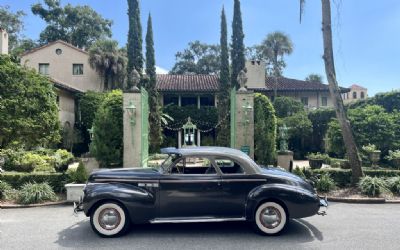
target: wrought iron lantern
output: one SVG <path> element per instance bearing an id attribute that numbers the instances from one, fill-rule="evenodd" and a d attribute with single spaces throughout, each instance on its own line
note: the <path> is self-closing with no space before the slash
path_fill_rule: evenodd
<path id="1" fill-rule="evenodd" d="M 189 116 L 188 119 L 187 123 L 183 125 L 184 135 L 184 145 L 182 146 L 194 146 L 195 144 L 195 133 L 197 129 L 197 126 L 191 122 L 191 118 Z"/>
<path id="2" fill-rule="evenodd" d="M 125 108 L 127 112 L 130 119 L 130 122 L 132 126 L 136 124 L 136 106 L 132 103 L 134 102 L 130 101 L 128 106 L 126 107 Z"/>

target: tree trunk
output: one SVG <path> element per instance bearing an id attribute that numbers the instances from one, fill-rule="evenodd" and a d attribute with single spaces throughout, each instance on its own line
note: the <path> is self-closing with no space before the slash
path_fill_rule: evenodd
<path id="1" fill-rule="evenodd" d="M 346 150 L 352 170 L 352 181 L 355 185 L 363 175 L 361 166 L 361 162 L 351 126 L 346 114 L 336 77 L 333 52 L 332 34 L 331 25 L 331 13 L 330 0 L 322 0 L 322 20 L 323 18 L 322 27 L 323 35 L 324 55 L 325 69 L 329 86 L 330 93 L 335 110 L 342 132 L 342 134 Z"/>

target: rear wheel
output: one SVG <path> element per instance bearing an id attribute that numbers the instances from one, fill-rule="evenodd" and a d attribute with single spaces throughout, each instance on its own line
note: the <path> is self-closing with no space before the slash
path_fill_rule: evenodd
<path id="1" fill-rule="evenodd" d="M 288 221 L 287 214 L 284 208 L 279 204 L 275 202 L 270 202 L 270 201 L 261 204 L 257 209 L 255 215 L 254 221 L 254 225 L 257 231 L 262 234 L 267 235 L 275 235 L 280 233 L 285 227 Z"/>
<path id="2" fill-rule="evenodd" d="M 98 234 L 103 237 L 113 237 L 118 236 L 124 233 L 129 228 L 130 220 L 125 210 L 122 206 L 117 203 L 113 202 L 107 202 L 100 205 L 95 209 L 93 211 L 90 218 L 90 222 L 93 230 Z"/>

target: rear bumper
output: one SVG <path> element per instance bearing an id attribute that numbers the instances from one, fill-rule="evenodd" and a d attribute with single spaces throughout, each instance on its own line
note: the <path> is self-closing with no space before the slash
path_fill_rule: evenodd
<path id="1" fill-rule="evenodd" d="M 318 213 L 316 214 L 324 216 L 327 214 L 328 202 L 326 197 L 319 197 L 319 208 L 320 206 Z"/>

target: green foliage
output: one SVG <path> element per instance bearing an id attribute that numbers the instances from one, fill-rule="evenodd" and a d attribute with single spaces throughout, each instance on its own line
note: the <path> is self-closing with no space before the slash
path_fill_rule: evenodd
<path id="1" fill-rule="evenodd" d="M 79 96 L 79 109 L 81 120 L 81 122 L 86 129 L 90 129 L 92 127 L 94 119 L 95 119 L 95 115 L 97 111 L 105 97 L 106 93 L 100 92 L 89 91 Z"/>
<path id="2" fill-rule="evenodd" d="M 141 75 L 143 70 L 143 65 L 142 42 L 142 28 L 140 18 L 140 11 L 139 0 L 128 0 L 128 10 L 129 26 L 128 37 L 127 50 L 128 62 L 127 66 L 128 82 L 128 88 L 132 87 L 134 82 L 133 75 L 134 70 Z"/>
<path id="3" fill-rule="evenodd" d="M 81 161 L 76 169 L 72 169 L 72 168 L 67 170 L 67 174 L 70 182 L 76 183 L 79 184 L 83 184 L 87 182 L 88 176 L 89 176 L 83 163 Z"/>
<path id="4" fill-rule="evenodd" d="M 11 56 L 12 60 L 17 63 L 20 63 L 20 59 L 21 55 L 25 52 L 33 49 L 39 46 L 39 44 L 35 41 L 31 39 L 27 38 L 23 38 L 25 39 L 20 39 L 16 45 L 16 46 L 11 47 L 10 45 L 11 50 L 9 51 Z"/>
<path id="5" fill-rule="evenodd" d="M 155 54 L 153 36 L 152 22 L 151 15 L 149 14 L 147 26 L 146 39 L 146 74 L 148 77 L 148 83 L 146 87 L 149 95 L 149 100 L 148 98 L 149 106 L 149 140 L 150 152 L 158 152 L 163 140 L 161 122 L 161 106 L 158 91 L 156 87 L 156 75 Z"/>
<path id="6" fill-rule="evenodd" d="M 23 204 L 28 204 L 39 203 L 47 201 L 56 201 L 57 197 L 49 184 L 45 183 L 27 183 L 22 186 L 18 193 L 18 203 Z"/>
<path id="7" fill-rule="evenodd" d="M 24 27 L 23 20 L 22 20 L 25 15 L 26 15 L 23 11 L 11 12 L 9 6 L 0 6 L 0 28 L 6 29 L 7 32 L 9 36 L 9 46 L 10 50 L 12 50 L 17 46 L 21 31 L 22 31 Z"/>
<path id="8" fill-rule="evenodd" d="M 304 111 L 304 106 L 301 102 L 296 100 L 296 99 L 289 97 L 281 96 L 277 96 L 279 97 L 276 97 L 273 104 L 276 112 L 277 117 L 282 118 L 284 118 L 299 112 Z"/>
<path id="9" fill-rule="evenodd" d="M 231 88 L 230 77 L 229 54 L 228 42 L 227 33 L 227 23 L 224 9 L 222 9 L 221 18 L 221 27 L 220 44 L 221 48 L 220 61 L 220 83 L 220 89 L 218 93 L 218 119 L 221 123 L 217 131 L 217 145 L 222 146 L 229 146 L 230 142 L 230 128 L 229 119 L 223 120 L 230 111 L 230 92 Z"/>
<path id="10" fill-rule="evenodd" d="M 254 99 L 254 135 L 255 159 L 258 163 L 263 164 L 273 164 L 275 159 L 276 139 L 276 126 L 277 122 L 274 108 L 271 102 L 265 95 L 257 93 Z"/>
<path id="11" fill-rule="evenodd" d="M 74 157 L 71 153 L 66 150 L 62 149 L 59 149 L 53 154 L 55 166 L 54 164 L 55 169 L 59 172 L 64 171 L 67 169 L 68 165 L 72 163 L 74 159 Z"/>
<path id="12" fill-rule="evenodd" d="M 231 76 L 232 86 L 238 88 L 239 86 L 237 79 L 238 75 L 245 67 L 245 55 L 244 36 L 242 19 L 240 3 L 240 0 L 234 0 L 234 9 L 232 25 L 232 33 L 231 54 L 232 68 L 231 72 Z"/>
<path id="13" fill-rule="evenodd" d="M 55 191 L 60 192 L 64 190 L 64 186 L 67 181 L 67 175 L 60 173 L 38 173 L 36 172 L 30 173 L 8 172 L 0 173 L 0 180 L 7 183 L 16 189 L 21 187 L 26 183 L 42 183 L 47 182 Z"/>
<path id="14" fill-rule="evenodd" d="M 331 120 L 336 117 L 335 111 L 332 109 L 315 109 L 317 110 L 313 110 L 308 113 L 308 117 L 310 120 L 312 124 L 312 131 L 311 150 L 314 151 L 324 151 L 325 149 L 324 138 L 326 134 L 328 129 L 328 125 Z"/>
<path id="15" fill-rule="evenodd" d="M 102 167 L 118 166 L 122 166 L 123 148 L 123 108 L 122 91 L 118 90 L 114 90 L 106 95 L 105 99 L 97 111 L 93 125 L 94 130 L 93 141 L 90 146 L 90 151 L 100 163 Z"/>
<path id="16" fill-rule="evenodd" d="M 12 187 L 7 183 L 3 181 L 0 181 L 0 200 L 4 200 L 8 199 L 8 194 L 12 189 Z"/>
<path id="17" fill-rule="evenodd" d="M 323 160 L 324 162 L 328 162 L 329 160 L 329 155 L 320 153 L 321 152 L 316 152 L 318 153 L 311 153 L 307 155 L 307 159 L 314 160 Z"/>
<path id="18" fill-rule="evenodd" d="M 372 105 L 348 110 L 348 116 L 352 126 L 358 146 L 359 145 L 375 144 L 384 154 L 387 154 L 389 149 L 398 148 L 400 147 L 400 114 L 396 110 L 391 113 L 387 113 L 383 107 L 375 105 Z M 329 123 L 327 136 L 329 152 L 335 153 L 336 155 L 343 156 L 344 151 L 343 142 L 340 127 L 337 121 L 335 120 Z"/>
<path id="19" fill-rule="evenodd" d="M 62 8 L 60 0 L 44 0 L 45 7 L 40 3 L 32 5 L 31 9 L 33 14 L 38 16 L 46 22 L 47 24 L 46 28 L 40 33 L 40 42 L 44 44 L 58 40 L 62 40 L 70 43 L 80 48 L 88 48 L 96 40 L 106 37 L 111 37 L 111 29 L 112 21 L 104 18 L 87 5 L 83 6 L 73 6 L 69 3 Z"/>
<path id="20" fill-rule="evenodd" d="M 214 146 L 215 144 L 215 142 L 213 136 L 209 135 L 210 136 L 206 136 L 202 137 L 201 141 L 201 145 L 204 146 Z"/>
<path id="21" fill-rule="evenodd" d="M 306 178 L 305 174 L 304 173 L 301 168 L 300 169 L 297 165 L 293 170 L 293 171 L 292 173 L 300 177 L 305 178 Z"/>
<path id="22" fill-rule="evenodd" d="M 123 53 L 118 47 L 118 42 L 114 40 L 98 40 L 89 48 L 89 62 L 90 66 L 98 72 L 104 79 L 104 89 L 109 89 L 122 88 L 125 76 L 125 71 L 127 62 L 127 58 Z"/>
<path id="23" fill-rule="evenodd" d="M 206 44 L 196 40 L 188 43 L 188 47 L 182 51 L 180 51 L 175 54 L 176 60 L 175 64 L 170 72 L 172 74 L 217 74 L 220 70 L 221 64 L 220 60 L 220 56 L 221 50 L 219 45 Z"/>
<path id="24" fill-rule="evenodd" d="M 392 177 L 387 180 L 388 187 L 392 193 L 399 195 L 400 195 L 400 176 L 396 176 L 398 177 Z"/>
<path id="25" fill-rule="evenodd" d="M 349 109 L 362 108 L 366 106 L 373 105 L 378 105 L 383 107 L 386 111 L 387 112 L 392 112 L 395 110 L 400 110 L 400 92 L 398 89 L 397 91 L 393 91 L 389 92 L 376 94 L 374 97 L 358 101 L 354 103 L 350 103 L 348 106 Z"/>
<path id="26" fill-rule="evenodd" d="M 388 160 L 400 160 L 400 150 L 394 150 L 396 151 L 389 150 L 389 152 L 388 156 L 384 157 Z"/>
<path id="27" fill-rule="evenodd" d="M 308 81 L 322 83 L 323 81 L 323 76 L 319 74 L 309 74 L 305 79 L 305 81 Z"/>
<path id="28" fill-rule="evenodd" d="M 53 90 L 53 86 L 49 79 L 37 73 L 33 70 L 29 70 L 11 61 L 10 57 L 1 54 L 0 59 L 0 91 L 1 95 L 0 102 L 0 148 L 12 147 L 16 145 L 24 146 L 28 148 L 40 145 L 50 145 L 59 142 L 60 138 L 60 127 L 58 115 L 58 108 L 56 102 L 56 96 Z"/>
<path id="29" fill-rule="evenodd" d="M 199 109 L 196 105 L 192 105 L 188 106 L 180 107 L 176 105 L 168 105 L 164 106 L 164 110 L 163 112 L 169 114 L 173 119 L 173 124 L 170 124 L 169 127 L 174 128 L 179 128 L 187 122 L 188 117 L 191 117 L 193 123 L 195 123 L 200 130 L 206 130 L 211 128 L 218 124 L 218 115 L 217 108 L 209 106 L 204 106 Z"/>
<path id="30" fill-rule="evenodd" d="M 383 178 L 366 176 L 366 177 L 361 178 L 359 185 L 360 188 L 362 193 L 371 196 L 375 197 L 378 196 L 383 193 L 388 191 L 387 183 L 386 182 Z"/>
<path id="31" fill-rule="evenodd" d="M 367 152 L 365 153 L 370 153 L 376 151 L 377 151 L 377 149 L 376 145 L 371 144 L 367 144 L 367 145 L 362 146 L 363 151 Z"/>
<path id="32" fill-rule="evenodd" d="M 25 154 L 24 154 L 20 160 L 20 163 L 14 170 L 22 172 L 33 172 L 31 171 L 40 172 L 54 172 L 54 167 L 52 170 L 48 161 L 49 159 L 38 154 L 29 152 Z"/>
<path id="33" fill-rule="evenodd" d="M 335 182 L 334 181 L 329 175 L 330 174 L 323 174 L 325 175 L 321 175 L 321 176 L 316 183 L 316 189 L 321 192 L 329 192 L 335 188 L 336 186 Z"/>

